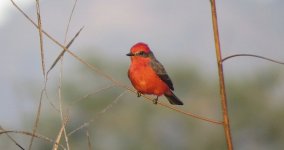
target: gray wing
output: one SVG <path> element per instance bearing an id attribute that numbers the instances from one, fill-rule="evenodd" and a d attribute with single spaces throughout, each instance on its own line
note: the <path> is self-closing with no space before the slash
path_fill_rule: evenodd
<path id="1" fill-rule="evenodd" d="M 170 78 L 165 70 L 163 66 L 160 62 L 155 59 L 152 59 L 150 63 L 151 66 L 156 73 L 162 81 L 164 81 L 168 86 L 171 90 L 174 90 L 173 84 Z"/>

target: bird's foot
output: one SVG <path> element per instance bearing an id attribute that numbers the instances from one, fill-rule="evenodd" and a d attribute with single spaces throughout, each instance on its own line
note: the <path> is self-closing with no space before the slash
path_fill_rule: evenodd
<path id="1" fill-rule="evenodd" d="M 158 102 L 158 96 L 154 99 L 153 100 L 153 104 L 157 104 Z"/>
<path id="2" fill-rule="evenodd" d="M 141 93 L 137 91 L 137 97 L 141 97 Z"/>

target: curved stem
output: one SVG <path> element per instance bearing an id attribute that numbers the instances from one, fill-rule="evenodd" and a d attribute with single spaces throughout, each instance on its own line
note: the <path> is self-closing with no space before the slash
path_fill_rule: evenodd
<path id="1" fill-rule="evenodd" d="M 253 57 L 262 59 L 273 62 L 275 63 L 284 65 L 284 62 L 278 61 L 276 61 L 276 60 L 261 56 L 252 54 L 237 54 L 233 55 L 223 58 L 222 61 L 223 62 L 229 59 L 236 57 L 243 57 L 241 56 Z"/>

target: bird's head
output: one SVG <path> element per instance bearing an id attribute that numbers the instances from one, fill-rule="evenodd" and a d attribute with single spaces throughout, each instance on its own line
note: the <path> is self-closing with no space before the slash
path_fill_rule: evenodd
<path id="1" fill-rule="evenodd" d="M 140 42 L 138 43 L 131 47 L 133 48 L 130 49 L 130 53 L 126 54 L 127 56 L 131 56 L 131 60 L 135 60 L 148 59 L 152 57 L 153 55 L 150 49 L 147 44 Z"/>

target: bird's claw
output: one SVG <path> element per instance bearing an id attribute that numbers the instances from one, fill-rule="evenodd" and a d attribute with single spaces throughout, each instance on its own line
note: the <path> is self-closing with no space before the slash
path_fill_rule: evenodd
<path id="1" fill-rule="evenodd" d="M 137 97 L 141 97 L 141 93 L 137 91 Z"/>
<path id="2" fill-rule="evenodd" d="M 153 104 L 155 104 L 155 106 L 158 102 L 158 96 L 154 99 L 153 100 Z"/>

